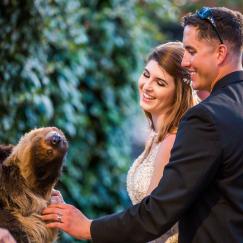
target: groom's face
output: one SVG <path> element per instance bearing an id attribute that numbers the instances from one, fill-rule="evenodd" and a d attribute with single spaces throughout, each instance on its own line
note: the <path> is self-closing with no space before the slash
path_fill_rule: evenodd
<path id="1" fill-rule="evenodd" d="M 203 39 L 198 37 L 198 28 L 190 25 L 186 25 L 184 29 L 183 38 L 183 42 L 185 49 L 185 53 L 182 62 L 182 66 L 186 67 L 189 71 L 191 76 L 192 83 L 192 87 L 197 90 L 206 90 L 210 91 L 212 87 L 212 82 L 213 84 L 217 77 L 217 51 L 218 44 L 217 41 L 207 39 Z"/>

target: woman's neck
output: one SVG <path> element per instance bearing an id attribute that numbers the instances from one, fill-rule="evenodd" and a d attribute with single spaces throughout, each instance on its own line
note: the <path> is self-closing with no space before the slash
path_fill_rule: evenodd
<path id="1" fill-rule="evenodd" d="M 164 114 L 159 114 L 161 115 L 152 115 L 153 126 L 154 130 L 156 133 L 158 132 L 160 127 L 161 127 L 161 123 L 162 125 L 164 121 Z"/>

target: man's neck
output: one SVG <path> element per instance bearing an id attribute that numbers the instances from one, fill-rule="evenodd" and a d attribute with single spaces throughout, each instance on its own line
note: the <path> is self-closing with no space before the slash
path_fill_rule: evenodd
<path id="1" fill-rule="evenodd" d="M 218 72 L 218 74 L 214 80 L 211 84 L 210 91 L 211 92 L 216 83 L 220 80 L 227 75 L 236 71 L 241 71 L 243 70 L 242 67 L 241 63 L 238 65 L 233 67 L 231 66 L 225 66 L 224 69 L 220 69 L 222 70 Z"/>

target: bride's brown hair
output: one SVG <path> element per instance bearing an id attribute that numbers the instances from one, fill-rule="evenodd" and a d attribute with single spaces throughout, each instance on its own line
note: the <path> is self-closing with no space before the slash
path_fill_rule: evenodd
<path id="1" fill-rule="evenodd" d="M 185 112 L 194 105 L 195 101 L 193 97 L 192 90 L 190 84 L 190 76 L 188 72 L 185 68 L 181 66 L 181 62 L 184 54 L 184 50 L 182 42 L 168 42 L 168 43 L 157 46 L 147 58 L 147 62 L 153 60 L 157 62 L 164 70 L 174 78 L 175 88 L 173 103 L 171 107 L 168 110 L 164 120 L 163 124 L 160 124 L 158 134 L 158 142 L 162 141 L 168 133 L 175 133 L 177 130 L 180 121 Z M 152 118 L 150 113 L 145 111 L 145 113 L 149 120 L 151 128 L 154 129 Z"/>

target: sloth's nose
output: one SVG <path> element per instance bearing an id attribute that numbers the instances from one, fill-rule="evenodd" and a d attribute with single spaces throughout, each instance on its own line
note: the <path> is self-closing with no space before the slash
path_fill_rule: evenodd
<path id="1" fill-rule="evenodd" d="M 49 132 L 47 135 L 46 140 L 49 141 L 50 144 L 53 145 L 57 146 L 62 141 L 62 137 L 56 132 Z"/>
<path id="2" fill-rule="evenodd" d="M 55 145 L 59 144 L 59 143 L 61 140 L 61 136 L 58 134 L 54 134 L 52 135 L 50 140 L 53 145 Z"/>

